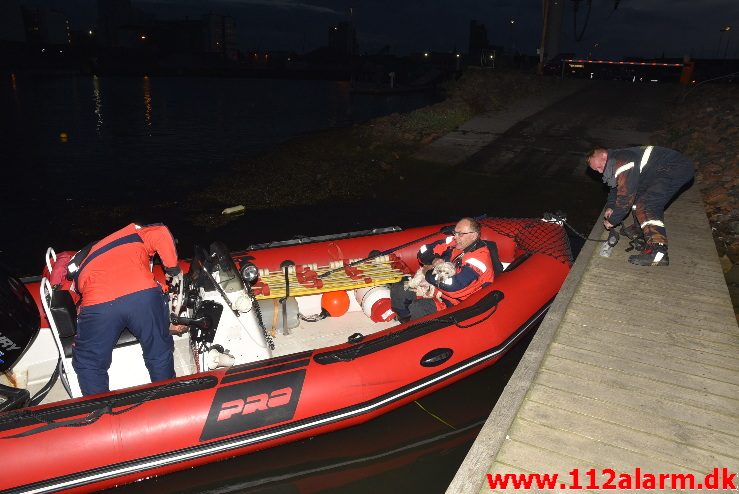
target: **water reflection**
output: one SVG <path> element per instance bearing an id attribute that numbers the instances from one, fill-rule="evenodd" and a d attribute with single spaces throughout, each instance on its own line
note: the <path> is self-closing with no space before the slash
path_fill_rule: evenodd
<path id="1" fill-rule="evenodd" d="M 335 125 L 345 125 L 349 122 L 351 122 L 352 116 L 352 110 L 350 88 L 351 86 L 349 81 L 338 81 L 336 84 L 336 100 L 337 104 L 333 105 L 334 108 L 332 118 Z"/>
<path id="2" fill-rule="evenodd" d="M 144 109 L 144 120 L 146 129 L 151 129 L 152 121 L 152 109 L 151 86 L 150 78 L 146 75 L 144 75 L 143 80 Z"/>
<path id="3" fill-rule="evenodd" d="M 15 73 L 11 73 L 10 76 L 13 99 L 20 115 L 21 105 L 17 84 L 17 77 Z"/>
<path id="4" fill-rule="evenodd" d="M 100 134 L 102 127 L 103 123 L 102 104 L 102 98 L 100 86 L 100 81 L 97 75 L 93 75 L 93 98 L 95 105 L 94 112 L 96 116 L 96 132 Z"/>
<path id="5" fill-rule="evenodd" d="M 469 425 L 427 437 L 421 437 L 416 441 L 383 449 L 370 449 L 360 454 L 352 453 L 323 457 L 316 451 L 317 456 L 298 463 L 291 463 L 289 458 L 273 471 L 267 465 L 267 472 L 259 477 L 242 478 L 238 469 L 232 471 L 230 477 L 222 472 L 216 475 L 217 479 L 209 478 L 205 481 L 194 481 L 163 487 L 163 491 L 156 490 L 161 494 L 171 492 L 221 494 L 269 493 L 286 492 L 305 494 L 321 493 L 368 492 L 377 492 L 382 484 L 392 486 L 393 491 L 417 492 L 416 486 L 421 482 L 428 486 L 427 479 L 417 481 L 412 474 L 421 470 L 425 476 L 437 480 L 439 484 L 430 483 L 430 491 L 436 486 L 439 493 L 448 482 L 447 475 L 438 476 L 440 470 L 445 473 L 446 467 L 439 467 L 437 457 L 455 457 L 455 463 L 459 463 L 471 446 L 485 420 L 484 418 Z M 429 463 L 435 464 L 433 472 L 423 470 L 429 468 Z M 363 445 L 354 445 L 359 451 Z M 143 492 L 148 491 L 145 485 Z"/>

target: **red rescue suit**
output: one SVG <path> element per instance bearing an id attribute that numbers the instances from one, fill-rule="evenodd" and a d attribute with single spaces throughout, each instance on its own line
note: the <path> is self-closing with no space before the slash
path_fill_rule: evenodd
<path id="1" fill-rule="evenodd" d="M 158 253 L 169 275 L 180 273 L 174 241 L 168 228 L 163 225 L 141 226 L 130 224 L 77 253 L 68 266 L 69 273 L 76 278 L 76 289 L 82 296 L 75 337 L 72 364 L 76 372 L 83 395 L 102 393 L 109 390 L 108 370 L 111 366 L 113 349 L 122 331 L 126 328 L 137 338 L 142 347 L 144 360 L 152 382 L 174 378 L 173 340 L 169 332 L 169 311 L 166 296 L 154 278 L 150 268 L 150 258 Z"/>
<path id="2" fill-rule="evenodd" d="M 493 264 L 489 248 L 483 240 L 478 240 L 463 251 L 456 248 L 457 243 L 452 235 L 444 240 L 422 247 L 419 256 L 424 264 L 431 264 L 436 257 L 454 264 L 456 268 L 456 274 L 443 282 L 437 282 L 431 269 L 426 274 L 426 280 L 432 285 L 438 288 L 439 296 L 434 298 L 437 310 L 456 305 L 486 284 L 493 282 L 494 276 Z"/>
<path id="3" fill-rule="evenodd" d="M 77 269 L 76 291 L 83 295 L 81 307 L 88 306 L 110 301 L 125 295 L 159 286 L 153 277 L 150 267 L 150 258 L 158 253 L 168 274 L 178 274 L 180 270 L 173 238 L 168 228 L 163 225 L 150 225 L 141 227 L 132 223 L 95 243 Z"/>

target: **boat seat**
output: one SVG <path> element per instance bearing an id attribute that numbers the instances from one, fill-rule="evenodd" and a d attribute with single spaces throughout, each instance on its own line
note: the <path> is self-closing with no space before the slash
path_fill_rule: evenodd
<path id="1" fill-rule="evenodd" d="M 72 348 L 77 329 L 77 308 L 72 297 L 70 292 L 66 290 L 53 290 L 49 307 L 52 316 L 56 325 L 62 345 L 65 358 L 71 358 L 72 354 Z M 114 347 L 117 348 L 138 343 L 138 341 L 132 333 L 125 328 Z"/>
<path id="2" fill-rule="evenodd" d="M 484 242 L 490 251 L 491 259 L 493 265 L 494 275 L 499 275 L 505 270 L 500 260 L 497 245 L 494 241 L 484 240 Z"/>

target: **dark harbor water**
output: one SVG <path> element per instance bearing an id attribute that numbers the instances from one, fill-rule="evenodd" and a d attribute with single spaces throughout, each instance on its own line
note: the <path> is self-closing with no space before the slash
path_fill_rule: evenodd
<path id="1" fill-rule="evenodd" d="M 26 79 L 19 77 L 4 77 L 0 90 L 0 101 L 3 111 L 3 159 L 10 179 L 23 188 L 34 184 L 40 186 L 35 195 L 53 194 L 55 198 L 128 197 L 151 191 L 166 191 L 177 176 L 216 172 L 233 160 L 248 157 L 295 136 L 329 128 L 346 126 L 390 113 L 408 111 L 430 103 L 434 96 L 424 92 L 394 97 L 351 94 L 346 82 L 192 77 L 81 77 Z"/>

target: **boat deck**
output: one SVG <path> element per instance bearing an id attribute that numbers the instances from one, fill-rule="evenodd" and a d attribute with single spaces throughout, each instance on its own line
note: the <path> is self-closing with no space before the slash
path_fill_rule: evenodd
<path id="1" fill-rule="evenodd" d="M 637 489 L 635 471 L 655 474 L 694 474 L 697 483 L 716 468 L 739 473 L 739 331 L 699 192 L 695 186 L 681 195 L 668 210 L 666 218 L 670 236 L 670 266 L 648 268 L 629 265 L 623 239 L 610 258 L 599 257 L 600 243 L 588 242 L 532 343 L 448 489 L 448 493 L 504 491 L 490 486 L 486 474 L 558 473 L 557 484 L 534 491 L 556 493 L 572 487 L 574 469 L 578 469 L 581 490 L 596 492 L 608 479 L 602 469 L 615 470 L 613 485 L 618 487 L 621 473 L 630 475 L 632 489 Z M 590 236 L 606 236 L 598 222 Z M 594 467 L 594 480 L 585 472 Z"/>
<path id="2" fill-rule="evenodd" d="M 292 330 L 288 337 L 278 333 L 274 338 L 276 348 L 273 352 L 273 356 L 281 356 L 304 351 L 308 349 L 316 349 L 346 343 L 349 336 L 355 333 L 366 335 L 381 331 L 398 324 L 396 321 L 374 323 L 361 311 L 351 311 L 338 318 L 329 317 L 316 322 L 309 322 L 301 321 L 300 325 Z"/>
<path id="3" fill-rule="evenodd" d="M 355 333 L 361 333 L 365 336 L 388 328 L 397 325 L 397 321 L 381 322 L 374 322 L 363 312 L 352 296 L 349 312 L 340 317 L 330 317 L 314 322 L 301 321 L 297 327 L 291 329 L 289 335 L 284 335 L 281 328 L 272 333 L 276 349 L 271 353 L 275 357 L 346 343 L 349 336 Z M 181 336 L 175 336 L 175 368 L 178 376 L 186 375 L 193 371 L 195 365 L 190 350 L 190 345 L 187 333 Z M 70 398 L 58 379 L 43 403 L 49 403 Z M 320 295 L 305 297 L 310 300 L 302 306 L 309 314 L 320 313 Z M 141 383 L 149 382 L 145 376 Z M 143 374 L 145 369 L 140 369 Z"/>

